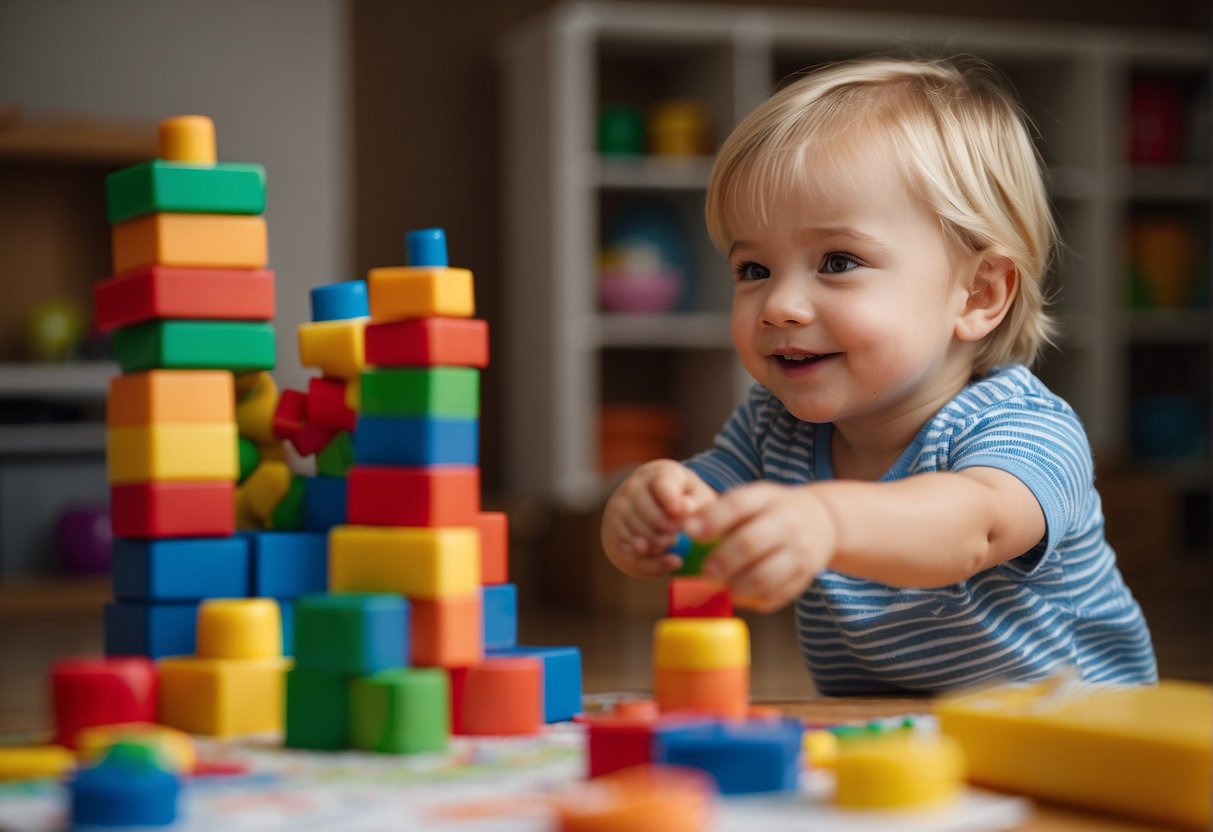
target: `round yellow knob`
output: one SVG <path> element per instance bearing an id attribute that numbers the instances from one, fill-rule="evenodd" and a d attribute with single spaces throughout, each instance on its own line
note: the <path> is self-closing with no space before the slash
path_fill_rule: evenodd
<path id="1" fill-rule="evenodd" d="M 834 762 L 836 778 L 836 805 L 854 809 L 881 809 L 918 806 L 943 802 L 957 795 L 965 775 L 965 761 L 960 745 L 950 737 L 935 735 L 921 736 L 912 734 L 887 738 L 863 739 L 839 744 Z"/>
<path id="2" fill-rule="evenodd" d="M 169 161 L 202 164 L 215 164 L 217 159 L 214 122 L 209 117 L 200 115 L 184 115 L 163 120 L 159 127 L 159 158 Z"/>
<path id="3" fill-rule="evenodd" d="M 735 617 L 713 617 L 709 618 L 677 617 L 659 620 L 654 631 L 654 668 L 673 670 L 696 670 L 741 668 L 750 666 L 749 638 L 748 629 L 744 621 Z"/>
<path id="4" fill-rule="evenodd" d="M 199 606 L 196 639 L 196 653 L 198 657 L 218 659 L 258 659 L 282 656 L 281 617 L 277 601 L 267 598 L 244 598 L 240 599 L 213 599 L 205 601 Z"/>

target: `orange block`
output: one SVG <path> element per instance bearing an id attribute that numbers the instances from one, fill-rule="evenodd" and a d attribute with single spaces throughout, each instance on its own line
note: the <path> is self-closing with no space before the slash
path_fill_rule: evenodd
<path id="1" fill-rule="evenodd" d="M 710 827 L 712 803 L 716 788 L 710 775 L 697 769 L 651 764 L 629 766 L 585 783 L 578 784 L 557 795 L 554 802 L 560 832 L 603 832 L 607 830 L 628 830 L 632 832 L 699 832 Z"/>
<path id="2" fill-rule="evenodd" d="M 259 216 L 158 213 L 115 225 L 112 230 L 113 271 L 118 274 L 150 265 L 211 267 L 224 268 L 260 268 L 266 265 L 268 257 L 267 231 L 264 218 Z"/>
<path id="3" fill-rule="evenodd" d="M 478 591 L 470 595 L 425 600 L 410 599 L 410 617 L 411 661 L 414 666 L 463 667 L 479 664 L 483 659 L 483 612 L 481 595 Z"/>
<path id="4" fill-rule="evenodd" d="M 111 378 L 107 403 L 107 426 L 143 426 L 155 423 L 210 423 L 231 422 L 235 421 L 234 382 L 232 372 L 212 370 L 153 370 Z"/>
<path id="5" fill-rule="evenodd" d="M 744 719 L 749 709 L 749 667 L 714 669 L 672 669 L 656 667 L 654 671 L 654 695 L 661 713 L 677 712 L 736 719 Z"/>
<path id="6" fill-rule="evenodd" d="M 544 723 L 543 676 L 543 660 L 530 657 L 494 657 L 472 667 L 454 669 L 451 673 L 452 695 L 452 733 L 467 735 L 521 735 L 538 733 Z"/>
<path id="7" fill-rule="evenodd" d="M 502 512 L 482 512 L 477 516 L 475 525 L 480 533 L 481 543 L 481 582 L 486 585 L 508 583 L 509 548 L 508 535 L 508 516 Z"/>
<path id="8" fill-rule="evenodd" d="M 471 318 L 475 313 L 473 278 L 471 271 L 461 268 L 439 267 L 386 267 L 370 269 L 367 278 L 369 307 L 372 319 L 377 322 L 436 317 Z"/>

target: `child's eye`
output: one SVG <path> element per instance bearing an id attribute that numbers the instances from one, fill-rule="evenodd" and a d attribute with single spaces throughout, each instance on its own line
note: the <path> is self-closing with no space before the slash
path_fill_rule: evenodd
<path id="1" fill-rule="evenodd" d="M 752 262 L 744 262 L 734 268 L 734 275 L 737 280 L 742 281 L 748 281 L 763 280 L 769 278 L 771 274 L 768 268 L 760 264 Z"/>
<path id="2" fill-rule="evenodd" d="M 842 273 L 857 268 L 860 264 L 858 260 L 852 255 L 840 252 L 830 252 L 823 258 L 821 266 L 821 271 L 825 273 Z"/>

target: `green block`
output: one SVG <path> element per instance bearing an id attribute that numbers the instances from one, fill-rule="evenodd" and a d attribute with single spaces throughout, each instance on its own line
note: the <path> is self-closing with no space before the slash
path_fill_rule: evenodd
<path id="1" fill-rule="evenodd" d="M 409 604 L 402 596 L 383 593 L 331 593 L 299 596 L 294 604 L 294 654 L 296 667 L 351 676 L 369 676 L 382 670 L 407 666 L 409 654 Z"/>
<path id="2" fill-rule="evenodd" d="M 154 320 L 138 325 L 119 329 L 114 333 L 113 344 L 114 357 L 125 373 L 154 369 L 227 369 L 236 372 L 273 369 L 275 365 L 275 343 L 273 325 L 267 322 L 174 320 Z"/>
<path id="3" fill-rule="evenodd" d="M 683 564 L 671 574 L 681 576 L 701 575 L 703 563 L 719 541 L 712 540 L 710 541 L 692 541 L 688 549 L 683 556 Z"/>
<path id="4" fill-rule="evenodd" d="M 300 530 L 304 529 L 304 499 L 306 488 L 306 477 L 296 475 L 292 477 L 288 492 L 271 513 L 270 520 L 270 528 L 277 531 Z"/>
<path id="5" fill-rule="evenodd" d="M 246 437 L 240 435 L 238 443 L 239 482 L 243 483 L 256 468 L 260 461 L 260 454 L 254 442 Z"/>
<path id="6" fill-rule="evenodd" d="M 147 214 L 160 212 L 259 215 L 266 209 L 265 168 L 258 164 L 224 163 L 209 165 L 153 160 L 111 173 L 106 180 L 107 216 L 112 225 Z"/>
<path id="7" fill-rule="evenodd" d="M 347 676 L 339 674 L 294 667 L 287 671 L 285 687 L 285 745 L 292 748 L 326 750 L 346 749 L 348 733 L 347 716 L 349 710 L 349 685 Z"/>
<path id="8" fill-rule="evenodd" d="M 316 455 L 317 473 L 321 476 L 346 478 L 349 468 L 355 463 L 355 454 L 353 441 L 349 433 L 342 430 Z"/>
<path id="9" fill-rule="evenodd" d="M 440 668 L 387 669 L 368 677 L 356 677 L 350 681 L 348 722 L 350 746 L 363 750 L 401 754 L 409 754 L 446 749 L 449 738 L 450 710 L 449 678 L 446 671 Z"/>
<path id="10" fill-rule="evenodd" d="M 407 368 L 375 369 L 364 371 L 361 378 L 360 395 L 360 407 L 362 414 L 378 416 L 435 416 L 474 419 L 479 417 L 479 371 L 473 368 L 451 367 L 433 368 Z"/>

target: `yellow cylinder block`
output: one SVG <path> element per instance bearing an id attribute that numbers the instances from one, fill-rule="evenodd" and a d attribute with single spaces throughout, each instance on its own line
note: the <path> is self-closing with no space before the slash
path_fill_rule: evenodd
<path id="1" fill-rule="evenodd" d="M 161 121 L 159 127 L 159 157 L 168 161 L 203 164 L 216 164 L 217 158 L 215 128 L 213 121 L 209 117 L 201 115 L 182 115 Z"/>
<path id="2" fill-rule="evenodd" d="M 655 669 L 686 670 L 721 669 L 750 666 L 749 635 L 745 622 L 736 617 L 714 617 L 708 618 L 678 617 L 659 620 L 654 630 L 653 665 Z"/>
<path id="3" fill-rule="evenodd" d="M 839 743 L 833 765 L 837 782 L 835 802 L 839 806 L 855 809 L 881 809 L 919 806 L 944 802 L 957 794 L 965 775 L 964 755 L 959 743 L 949 737 L 938 735 L 903 735 Z"/>
<path id="4" fill-rule="evenodd" d="M 281 616 L 277 601 L 267 598 L 242 598 L 238 599 L 213 599 L 205 601 L 199 607 L 197 624 L 196 651 L 198 657 L 218 659 L 260 659 L 282 656 Z"/>

